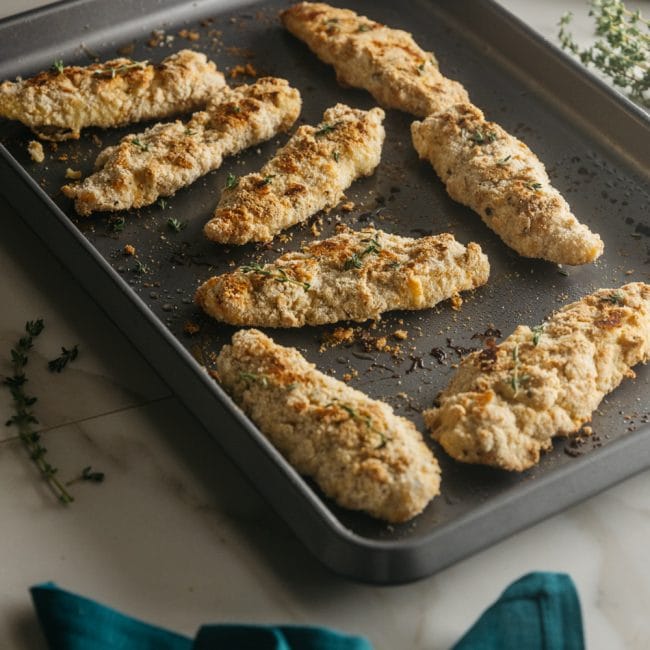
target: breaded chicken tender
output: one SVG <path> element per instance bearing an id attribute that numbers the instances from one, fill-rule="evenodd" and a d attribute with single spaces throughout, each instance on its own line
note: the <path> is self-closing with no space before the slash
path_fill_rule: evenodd
<path id="1" fill-rule="evenodd" d="M 281 19 L 285 28 L 302 41 L 323 61 L 334 66 L 338 81 L 343 85 L 363 88 L 369 91 L 379 104 L 387 108 L 396 108 L 423 117 L 459 102 L 469 101 L 468 94 L 461 84 L 442 76 L 433 53 L 422 50 L 407 32 L 387 27 L 347 9 L 338 9 L 322 3 L 301 2 L 282 12 Z"/>
<path id="2" fill-rule="evenodd" d="M 602 289 L 558 311 L 544 325 L 531 329 L 522 325 L 500 344 L 472 353 L 463 359 L 449 386 L 439 396 L 439 406 L 424 412 L 425 421 L 433 436 L 453 458 L 464 462 L 483 464 L 521 472 L 539 462 L 540 452 L 551 448 L 553 437 L 574 434 L 589 420 L 604 396 L 618 386 L 625 377 L 634 377 L 633 365 L 650 360 L 650 285 L 638 282 L 615 289 Z"/>
<path id="3" fill-rule="evenodd" d="M 284 229 L 303 221 L 319 211 L 335 206 L 341 199 L 344 191 L 359 177 L 371 175 L 379 163 L 385 135 L 383 124 L 384 112 L 378 108 L 365 111 L 338 104 L 325 111 L 322 123 L 316 127 L 307 125 L 299 127 L 289 141 L 260 171 L 243 177 L 224 191 L 212 219 L 205 225 L 204 232 L 209 239 L 220 243 L 241 245 L 252 241 L 267 242 Z"/>
<path id="4" fill-rule="evenodd" d="M 453 296 L 460 291 L 472 289 L 487 282 L 490 264 L 477 244 L 471 243 L 466 247 L 459 243 L 449 234 L 412 239 L 368 228 L 357 232 L 349 230 L 325 240 L 308 244 L 301 251 L 286 253 L 271 264 L 242 266 L 236 271 L 211 278 L 197 289 L 196 301 L 209 315 L 228 324 L 270 327 L 296 327 L 336 322 L 342 320 L 364 321 L 370 318 L 378 318 L 382 312 L 398 309 L 425 309 Z"/>
<path id="5" fill-rule="evenodd" d="M 440 474 L 437 461 L 413 424 L 404 418 L 395 415 L 391 407 L 320 372 L 295 349 L 279 346 L 258 330 L 241 330 L 233 336 L 231 345 L 224 346 L 216 360 L 220 382 L 244 411 L 298 472 L 314 479 L 324 493 L 345 508 L 363 511 L 392 523 L 402 523 L 418 515 L 439 491 Z"/>
<path id="6" fill-rule="evenodd" d="M 411 127 L 414 146 L 420 157 L 429 161 L 444 184 L 450 197 L 476 211 L 485 223 L 509 246 L 522 256 L 543 259 L 560 264 L 577 265 L 592 262 L 602 254 L 604 246 L 600 237 L 576 219 L 566 201 L 552 185 L 543 164 L 526 145 L 493 122 L 486 121 L 481 110 L 471 104 L 460 104 L 430 116 L 421 122 L 415 121 Z"/>
<path id="7" fill-rule="evenodd" d="M 205 174 L 220 167 L 224 158 L 270 138 L 290 128 L 300 114 L 301 100 L 299 92 L 282 79 L 262 78 L 254 84 L 233 89 L 225 87 L 216 92 L 205 111 L 196 112 L 186 124 L 180 121 L 157 124 L 140 134 L 125 136 L 118 145 L 103 150 L 95 161 L 96 172 L 79 183 L 62 187 L 64 195 L 75 200 L 75 208 L 80 215 L 87 215 L 96 211 L 111 211 L 141 207 L 153 203 L 161 196 L 170 196 L 183 187 L 189 185 Z"/>
<path id="8" fill-rule="evenodd" d="M 0 84 L 0 117 L 18 120 L 30 128 L 42 139 L 55 140 L 78 139 L 82 128 L 93 126 L 109 128 L 149 119 L 163 118 L 204 107 L 211 95 L 225 84 L 224 77 L 204 54 L 188 50 L 183 50 L 169 56 L 157 65 L 121 58 L 83 67 L 74 66 L 58 67 L 29 79 L 14 82 L 6 81 Z"/>

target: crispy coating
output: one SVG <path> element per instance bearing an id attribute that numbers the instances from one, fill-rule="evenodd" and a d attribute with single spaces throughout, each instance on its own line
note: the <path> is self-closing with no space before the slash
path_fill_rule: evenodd
<path id="1" fill-rule="evenodd" d="M 522 471 L 538 463 L 541 451 L 551 449 L 552 437 L 574 434 L 589 420 L 604 396 L 618 386 L 624 377 L 634 377 L 632 366 L 650 360 L 650 285 L 638 282 L 616 289 L 602 289 L 558 311 L 545 324 L 532 330 L 521 325 L 502 343 L 471 354 L 464 358 L 450 384 L 439 396 L 439 407 L 424 412 L 425 421 L 433 436 L 452 457 L 463 462 L 484 464 L 511 470 Z"/>
<path id="2" fill-rule="evenodd" d="M 307 125 L 299 127 L 289 141 L 260 171 L 240 178 L 235 186 L 224 191 L 213 217 L 204 228 L 205 235 L 215 242 L 241 245 L 252 241 L 267 242 L 284 229 L 303 221 L 318 211 L 335 206 L 343 198 L 343 193 L 358 177 L 371 175 L 379 163 L 385 134 L 382 122 L 385 114 L 379 107 L 365 111 L 338 104 L 325 111 L 322 123 L 315 127 Z"/>
<path id="3" fill-rule="evenodd" d="M 404 522 L 419 514 L 439 491 L 440 476 L 438 463 L 413 424 L 404 418 L 395 415 L 391 407 L 320 372 L 295 349 L 279 346 L 258 330 L 241 330 L 233 336 L 231 345 L 224 346 L 217 359 L 218 374 L 222 384 L 244 411 L 299 473 L 313 478 L 326 495 L 345 508 L 363 511 L 392 523 Z"/>
<path id="4" fill-rule="evenodd" d="M 169 56 L 157 65 L 121 58 L 84 67 L 70 66 L 41 73 L 32 78 L 16 82 L 6 81 L 0 84 L 0 116 L 20 121 L 29 127 L 42 139 L 55 140 L 78 139 L 82 129 L 91 126 L 109 128 L 149 119 L 164 118 L 203 107 L 214 92 L 225 85 L 224 77 L 204 54 L 188 50 L 183 50 Z"/>
<path id="5" fill-rule="evenodd" d="M 578 265 L 592 262 L 602 254 L 604 246 L 598 234 L 593 233 L 573 215 L 567 202 L 552 185 L 543 164 L 527 146 L 495 123 L 486 121 L 481 110 L 471 104 L 460 104 L 426 118 L 423 122 L 414 122 L 411 127 L 413 143 L 421 159 L 429 160 L 453 199 L 473 209 L 491 229 L 499 235 L 506 244 L 525 257 L 540 258 L 561 264 Z"/>
<path id="6" fill-rule="evenodd" d="M 387 108 L 395 108 L 423 117 L 459 102 L 469 101 L 468 95 L 462 84 L 444 77 L 440 72 L 434 54 L 422 50 L 407 32 L 390 28 L 346 9 L 338 9 L 322 3 L 302 2 L 291 7 L 280 14 L 283 25 L 294 35 L 306 43 L 313 52 L 323 61 L 334 66 L 338 81 L 343 85 L 363 88 L 369 91 L 379 104 Z"/>
<path id="7" fill-rule="evenodd" d="M 270 327 L 296 327 L 336 322 L 342 320 L 364 321 L 370 318 L 378 318 L 382 312 L 398 309 L 425 309 L 454 296 L 460 291 L 471 289 L 487 282 L 490 264 L 477 244 L 471 242 L 466 248 L 450 234 L 411 239 L 368 228 L 357 232 L 350 230 L 325 240 L 308 244 L 302 251 L 286 253 L 271 264 L 242 266 L 236 271 L 211 278 L 197 289 L 196 301 L 210 316 L 230 324 Z"/>
<path id="8" fill-rule="evenodd" d="M 188 122 L 158 123 L 141 134 L 125 136 L 118 145 L 103 150 L 95 161 L 96 172 L 78 184 L 64 186 L 62 190 L 65 195 L 75 200 L 75 208 L 80 215 L 87 215 L 95 211 L 110 211 L 141 207 L 155 202 L 158 197 L 171 195 L 181 188 L 191 184 L 201 176 L 220 167 L 224 158 L 272 137 L 279 132 L 289 129 L 300 113 L 301 101 L 299 92 L 282 79 L 264 77 L 254 84 L 233 89 L 225 87 L 216 92 L 205 111 L 194 113 Z"/>

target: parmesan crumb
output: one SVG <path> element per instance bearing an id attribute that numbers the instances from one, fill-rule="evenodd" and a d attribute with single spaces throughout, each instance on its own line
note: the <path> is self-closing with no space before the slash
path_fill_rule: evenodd
<path id="1" fill-rule="evenodd" d="M 28 143 L 27 149 L 30 156 L 33 161 L 37 163 L 42 163 L 45 159 L 43 147 L 41 143 L 33 140 Z"/>
<path id="2" fill-rule="evenodd" d="M 125 255 L 131 256 L 135 256 L 136 252 L 136 248 L 132 245 L 130 244 L 126 244 L 123 250 Z"/>
<path id="3" fill-rule="evenodd" d="M 67 168 L 65 174 L 65 178 L 67 179 L 74 180 L 78 180 L 82 177 L 82 173 L 78 170 L 74 170 L 70 168 Z"/>

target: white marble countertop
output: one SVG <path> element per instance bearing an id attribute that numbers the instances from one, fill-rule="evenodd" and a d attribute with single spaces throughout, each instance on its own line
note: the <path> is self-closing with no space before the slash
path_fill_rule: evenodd
<path id="1" fill-rule="evenodd" d="M 0 341 L 0 373 L 8 372 L 7 352 L 20 335 L 24 321 L 42 316 L 47 324 L 30 363 L 30 390 L 41 397 L 37 406 L 46 446 L 66 477 L 89 465 L 107 472 L 102 485 L 84 484 L 75 487 L 76 503 L 67 509 L 57 504 L 43 486 L 11 429 L 0 429 L 0 553 L 0 649 L 44 649 L 28 596 L 28 586 L 48 579 L 148 621 L 191 635 L 206 621 L 283 622 L 324 625 L 368 636 L 378 650 L 419 650 L 449 647 L 510 581 L 531 570 L 567 571 L 577 584 L 582 600 L 588 646 L 595 649 L 647 648 L 650 640 L 650 563 L 647 558 L 650 535 L 650 472 L 642 473 L 566 511 L 509 538 L 429 578 L 402 587 L 363 586 L 332 575 L 310 555 L 94 303 L 4 203 L 0 202 L 3 230 L 0 246 Z M 502 2 L 553 40 L 557 18 L 566 8 L 585 14 L 584 3 L 559 1 L 540 3 L 510 0 Z M 76 344 L 81 348 L 80 358 L 55 380 L 46 372 L 44 360 L 58 354 L 59 346 Z M 0 16 L 45 3 L 38 0 L 0 0 Z M 8 393 L 1 391 L 0 413 L 6 420 L 10 411 Z"/>

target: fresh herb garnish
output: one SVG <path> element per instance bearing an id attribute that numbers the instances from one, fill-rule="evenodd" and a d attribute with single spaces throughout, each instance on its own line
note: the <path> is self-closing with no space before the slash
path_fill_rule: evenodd
<path id="1" fill-rule="evenodd" d="M 110 227 L 112 232 L 123 232 L 125 225 L 125 219 L 122 217 L 118 217 L 110 222 Z"/>
<path id="2" fill-rule="evenodd" d="M 426 62 L 427 61 L 423 61 L 418 67 L 419 74 L 422 74 L 424 71 L 425 66 Z"/>
<path id="3" fill-rule="evenodd" d="M 365 23 L 361 23 L 363 24 L 360 24 L 357 31 L 360 32 L 366 32 L 370 30 L 371 28 L 371 26 Z"/>
<path id="4" fill-rule="evenodd" d="M 537 346 L 543 333 L 544 329 L 544 324 L 541 324 L 536 326 L 532 328 L 533 338 L 533 346 Z"/>
<path id="5" fill-rule="evenodd" d="M 359 253 L 355 253 L 346 261 L 344 266 L 345 270 L 356 269 L 362 268 L 363 264 L 363 258 L 370 254 L 380 254 L 381 246 L 377 239 L 378 235 L 376 234 L 371 238 L 362 240 L 362 242 L 370 242 L 364 250 Z"/>
<path id="6" fill-rule="evenodd" d="M 334 151 L 332 155 L 332 159 L 333 158 L 335 162 L 339 162 L 340 157 L 340 153 L 338 151 Z"/>
<path id="7" fill-rule="evenodd" d="M 189 127 L 186 127 L 185 131 L 185 135 L 190 136 L 192 136 L 196 134 L 196 131 L 191 130 Z"/>
<path id="8" fill-rule="evenodd" d="M 337 122 L 330 124 L 324 124 L 320 129 L 316 131 L 314 135 L 317 136 L 321 136 L 335 130 L 337 126 L 342 122 L 338 121 Z"/>
<path id="9" fill-rule="evenodd" d="M 309 282 L 303 282 L 290 277 L 282 268 L 274 269 L 269 269 L 257 263 L 253 263 L 253 264 L 241 266 L 239 270 L 243 273 L 256 273 L 273 278 L 278 282 L 295 284 L 299 286 L 302 286 L 305 291 L 309 290 L 311 286 Z"/>
<path id="10" fill-rule="evenodd" d="M 507 156 L 502 158 L 496 161 L 498 165 L 503 165 L 507 163 L 511 158 L 511 154 Z"/>
<path id="11" fill-rule="evenodd" d="M 240 378 L 243 379 L 249 383 L 256 382 L 261 384 L 265 389 L 268 385 L 268 379 L 266 375 L 249 372 L 243 372 L 243 371 L 239 373 Z"/>
<path id="12" fill-rule="evenodd" d="M 168 205 L 166 200 L 163 198 L 159 198 L 157 202 L 157 204 L 162 210 L 166 209 Z"/>
<path id="13" fill-rule="evenodd" d="M 480 145 L 488 143 L 493 143 L 497 138 L 497 134 L 493 131 L 484 132 L 478 128 L 474 133 L 470 135 L 470 140 Z"/>
<path id="14" fill-rule="evenodd" d="M 564 14 L 558 23 L 560 28 L 558 36 L 562 47 L 580 58 L 581 62 L 586 65 L 592 65 L 609 77 L 615 85 L 627 91 L 632 98 L 647 106 L 650 105 L 650 98 L 648 94 L 650 87 L 650 50 L 649 21 L 643 17 L 639 11 L 629 11 L 621 0 L 592 0 L 589 15 L 595 17 L 597 39 L 592 47 L 581 49 L 567 28 L 572 19 L 570 12 Z"/>
<path id="15" fill-rule="evenodd" d="M 20 338 L 17 344 L 11 351 L 11 356 L 13 375 L 4 379 L 3 384 L 8 387 L 12 395 L 14 414 L 6 423 L 7 426 L 14 426 L 18 428 L 19 437 L 30 458 L 35 464 L 60 502 L 64 504 L 69 504 L 74 500 L 65 487 L 56 477 L 57 469 L 46 458 L 47 450 L 41 443 L 40 434 L 33 430 L 33 426 L 39 423 L 31 408 L 36 403 L 37 398 L 29 395 L 24 391 L 27 380 L 24 369 L 28 362 L 28 354 L 33 346 L 33 341 L 44 330 L 44 324 L 42 318 L 35 321 L 28 321 L 25 326 L 26 335 Z"/>
<path id="16" fill-rule="evenodd" d="M 510 384 L 514 392 L 515 396 L 518 394 L 522 383 L 526 383 L 530 380 L 530 376 L 526 374 L 519 374 L 520 363 L 519 354 L 519 344 L 515 344 L 512 355 L 514 365 L 513 370 L 513 374 L 511 378 Z"/>
<path id="17" fill-rule="evenodd" d="M 266 176 L 265 176 L 260 183 L 260 187 L 263 187 L 271 183 L 272 179 L 276 176 L 275 174 L 271 174 Z"/>
<path id="18" fill-rule="evenodd" d="M 48 362 L 48 368 L 50 372 L 55 372 L 59 373 L 66 367 L 68 363 L 74 361 L 78 356 L 78 346 L 76 343 L 72 348 L 68 349 L 62 346 L 61 351 L 62 351 L 60 356 Z"/>
<path id="19" fill-rule="evenodd" d="M 149 147 L 148 143 L 144 143 L 139 140 L 139 138 L 135 138 L 131 140 L 131 144 L 139 148 L 143 151 L 148 151 Z"/>
<path id="20" fill-rule="evenodd" d="M 149 270 L 148 266 L 143 263 L 138 259 L 135 259 L 135 266 L 136 264 L 134 271 L 135 272 L 139 274 L 148 274 Z"/>
<path id="21" fill-rule="evenodd" d="M 181 221 L 171 216 L 167 221 L 167 225 L 169 229 L 177 233 L 182 231 L 187 225 L 187 221 Z"/>
<path id="22" fill-rule="evenodd" d="M 62 59 L 55 59 L 51 67 L 51 69 L 59 74 L 63 73 L 65 67 Z"/>
<path id="23" fill-rule="evenodd" d="M 147 65 L 148 61 L 136 62 L 132 62 L 128 64 L 124 64 L 117 66 L 104 67 L 103 69 L 95 70 L 93 74 L 96 76 L 109 76 L 114 79 L 117 74 L 121 74 L 127 72 L 132 69 L 137 68 L 143 68 Z"/>
<path id="24" fill-rule="evenodd" d="M 616 291 L 616 292 L 600 298 L 601 302 L 608 302 L 611 304 L 618 304 L 620 305 L 625 304 L 624 297 L 620 292 Z"/>
<path id="25" fill-rule="evenodd" d="M 229 190 L 235 188 L 239 183 L 239 178 L 230 172 L 227 177 L 225 188 L 225 189 Z"/>
<path id="26" fill-rule="evenodd" d="M 230 106 L 229 109 L 231 113 L 239 114 L 241 111 L 241 107 L 237 105 L 232 105 L 234 106 Z"/>
<path id="27" fill-rule="evenodd" d="M 542 184 L 538 182 L 534 181 L 530 181 L 525 183 L 525 187 L 532 190 L 537 191 L 538 191 L 542 188 Z"/>
<path id="28" fill-rule="evenodd" d="M 85 466 L 79 476 L 66 482 L 65 486 L 68 486 L 84 481 L 99 483 L 103 482 L 105 475 L 103 472 L 97 472 L 92 470 L 92 466 Z"/>

